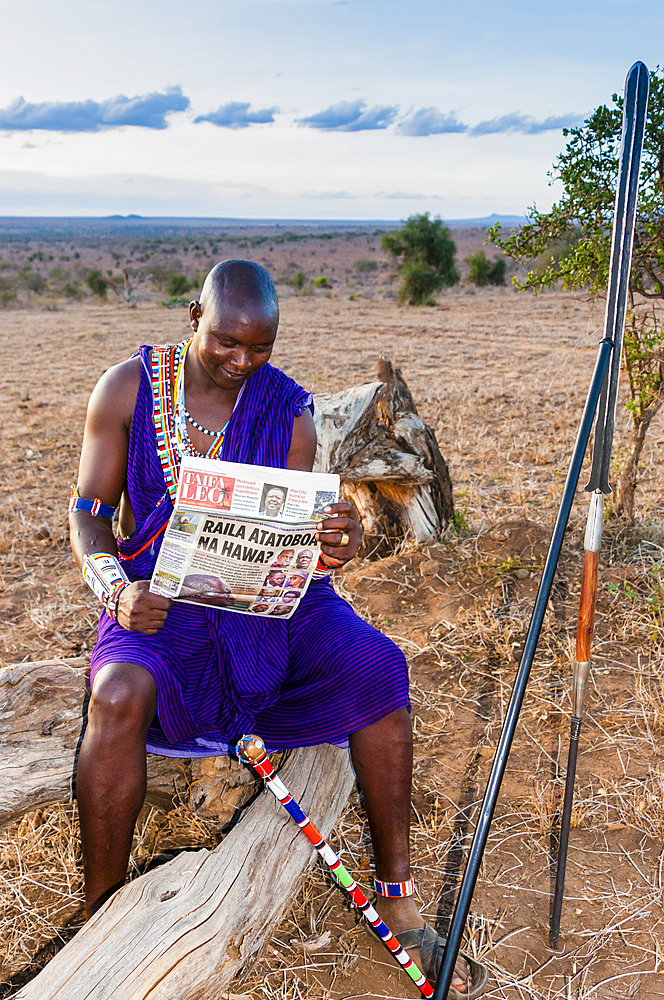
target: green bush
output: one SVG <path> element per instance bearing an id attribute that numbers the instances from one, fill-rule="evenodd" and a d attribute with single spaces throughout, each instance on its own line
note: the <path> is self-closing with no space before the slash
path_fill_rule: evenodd
<path id="1" fill-rule="evenodd" d="M 188 306 L 190 299 L 186 296 L 171 296 L 166 299 L 162 300 L 161 305 L 168 308 L 172 308 L 184 306 Z"/>
<path id="2" fill-rule="evenodd" d="M 108 285 L 107 281 L 103 278 L 101 270 L 97 269 L 91 269 L 85 280 L 88 287 L 92 293 L 100 298 L 105 298 L 107 293 Z"/>
<path id="3" fill-rule="evenodd" d="M 61 290 L 63 295 L 68 298 L 78 300 L 83 299 L 83 292 L 79 284 L 73 283 L 66 283 Z"/>
<path id="4" fill-rule="evenodd" d="M 435 305 L 435 301 L 432 296 L 434 292 L 438 291 L 443 287 L 444 281 L 439 272 L 423 261 L 412 260 L 405 263 L 401 268 L 401 273 L 404 280 L 399 292 L 399 300 L 414 305 Z"/>
<path id="5" fill-rule="evenodd" d="M 311 283 L 314 287 L 329 288 L 331 287 L 326 276 L 322 275 L 314 279 L 313 279 Z"/>
<path id="6" fill-rule="evenodd" d="M 182 274 L 171 274 L 166 281 L 165 286 L 165 291 L 168 298 L 172 298 L 186 296 L 190 289 L 191 285 L 190 279 Z"/>
<path id="7" fill-rule="evenodd" d="M 431 294 L 445 286 L 451 286 L 457 283 L 460 277 L 454 262 L 456 247 L 448 229 L 438 217 L 432 221 L 427 213 L 412 216 L 407 219 L 401 230 L 383 234 L 381 238 L 381 247 L 396 257 L 402 258 L 399 268 L 405 283 L 400 291 L 400 299 L 414 305 L 431 304 Z"/>
<path id="8" fill-rule="evenodd" d="M 506 263 L 504 258 L 498 257 L 494 258 L 493 262 L 488 259 L 482 249 L 466 259 L 469 266 L 468 282 L 480 286 L 505 286 Z"/>
<path id="9" fill-rule="evenodd" d="M 364 273 L 374 271 L 378 269 L 378 263 L 374 260 L 364 258 L 360 258 L 354 261 L 354 266 L 356 270 Z"/>
<path id="10" fill-rule="evenodd" d="M 20 269 L 18 276 L 18 281 L 21 286 L 38 294 L 42 292 L 46 287 L 46 279 L 41 275 L 33 271 L 27 266 Z"/>
<path id="11" fill-rule="evenodd" d="M 292 280 L 292 284 L 295 289 L 301 290 L 304 286 L 306 279 L 304 273 L 300 269 L 295 275 Z"/>

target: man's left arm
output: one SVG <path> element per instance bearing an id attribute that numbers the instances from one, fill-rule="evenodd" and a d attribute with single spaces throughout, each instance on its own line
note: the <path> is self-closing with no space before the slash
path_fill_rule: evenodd
<path id="1" fill-rule="evenodd" d="M 350 503 L 343 501 L 336 504 L 330 504 L 325 509 L 325 513 L 331 515 L 319 523 L 316 537 L 321 543 L 321 559 L 325 566 L 334 569 L 343 566 L 356 555 L 362 541 L 362 530 L 354 508 Z M 312 471 L 315 457 L 317 440 L 313 416 L 308 408 L 302 414 L 294 419 L 292 439 L 287 459 L 287 468 L 307 472 Z M 341 544 L 346 539 L 346 544 Z"/>

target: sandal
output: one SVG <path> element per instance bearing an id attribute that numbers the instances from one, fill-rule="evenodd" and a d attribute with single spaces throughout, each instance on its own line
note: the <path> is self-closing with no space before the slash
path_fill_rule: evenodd
<path id="1" fill-rule="evenodd" d="M 438 976 L 447 939 L 426 923 L 423 928 L 405 931 L 395 935 L 396 939 L 407 952 L 416 948 L 420 949 L 422 971 L 431 985 L 435 986 Z M 447 996 L 449 1000 L 472 1000 L 485 992 L 489 978 L 489 972 L 486 966 L 479 962 L 463 951 L 459 951 L 459 956 L 468 964 L 470 972 L 470 990 L 461 992 L 450 986 Z"/>

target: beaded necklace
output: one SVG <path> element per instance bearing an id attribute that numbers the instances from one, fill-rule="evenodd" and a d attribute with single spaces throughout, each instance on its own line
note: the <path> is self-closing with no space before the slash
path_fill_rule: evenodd
<path id="1" fill-rule="evenodd" d="M 184 374 L 186 354 L 193 338 L 175 346 L 157 346 L 152 349 L 152 371 L 153 415 L 156 433 L 158 455 L 170 496 L 175 501 L 181 461 L 184 455 L 201 456 L 188 435 L 187 418 L 196 429 L 215 439 L 203 457 L 210 458 L 219 457 L 228 423 L 218 432 L 204 428 L 192 419 L 186 408 L 184 394 Z M 234 405 L 234 411 L 242 396 L 246 382 L 241 388 Z"/>

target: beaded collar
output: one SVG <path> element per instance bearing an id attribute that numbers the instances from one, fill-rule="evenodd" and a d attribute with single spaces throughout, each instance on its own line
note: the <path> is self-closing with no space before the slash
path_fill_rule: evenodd
<path id="1" fill-rule="evenodd" d="M 185 455 L 201 456 L 188 435 L 187 418 L 200 430 L 216 437 L 203 457 L 218 458 L 222 447 L 228 422 L 220 432 L 211 432 L 192 421 L 186 410 L 184 394 L 184 375 L 186 355 L 193 338 L 176 345 L 156 346 L 152 348 L 151 361 L 153 412 L 157 443 L 157 452 L 171 499 L 175 502 L 181 460 Z M 245 388 L 246 382 L 241 388 L 235 403 L 236 408 Z"/>

